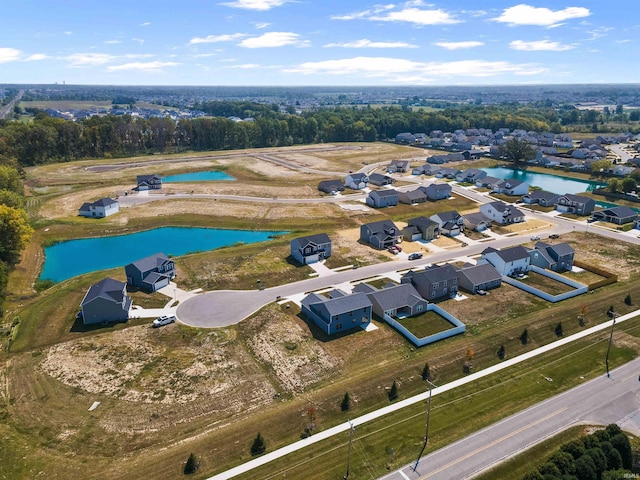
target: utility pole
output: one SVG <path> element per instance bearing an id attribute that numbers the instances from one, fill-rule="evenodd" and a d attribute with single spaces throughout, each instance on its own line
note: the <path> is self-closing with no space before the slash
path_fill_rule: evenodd
<path id="1" fill-rule="evenodd" d="M 429 428 L 430 418 L 430 413 L 432 393 L 432 388 L 437 386 L 428 380 L 424 380 L 428 383 L 429 393 L 427 405 L 426 420 L 424 441 L 420 452 L 413 467 L 413 471 L 416 472 L 419 462 L 426 448 L 428 441 Z"/>
<path id="2" fill-rule="evenodd" d="M 355 429 L 354 425 L 349 421 L 350 429 L 350 436 L 348 448 L 348 452 L 347 465 L 346 472 L 343 478 L 343 480 L 347 480 L 349 476 L 350 463 L 351 449 L 352 445 L 353 433 Z"/>
<path id="3" fill-rule="evenodd" d="M 613 318 L 610 333 L 609 341 L 605 360 L 606 366 L 606 373 L 608 378 L 610 377 L 609 366 L 609 355 L 612 342 L 612 338 L 614 329 L 615 321 L 616 323 L 617 314 L 616 312 L 612 312 L 612 316 Z"/>

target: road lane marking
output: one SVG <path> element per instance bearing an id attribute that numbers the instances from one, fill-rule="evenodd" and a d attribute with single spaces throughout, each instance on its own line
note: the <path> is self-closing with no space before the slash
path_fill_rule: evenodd
<path id="1" fill-rule="evenodd" d="M 480 448 L 473 451 L 426 475 L 420 477 L 420 480 L 429 478 L 457 464 L 506 440 L 522 432 L 559 414 L 569 409 L 568 407 L 564 407 L 530 424 L 528 424 Z"/>

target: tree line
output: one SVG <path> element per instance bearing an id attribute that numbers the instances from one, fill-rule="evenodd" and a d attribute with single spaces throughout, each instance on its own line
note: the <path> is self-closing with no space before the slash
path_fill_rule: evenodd
<path id="1" fill-rule="evenodd" d="M 553 109 L 524 107 L 516 105 L 488 106 L 467 106 L 431 111 L 389 107 L 379 108 L 337 108 L 306 112 L 298 115 L 279 111 L 278 106 L 244 102 L 210 102 L 197 105 L 202 110 L 219 116 L 188 119 L 176 121 L 169 118 L 139 118 L 128 115 L 114 116 L 95 116 L 75 122 L 51 117 L 37 110 L 31 123 L 0 121 L 0 155 L 17 160 L 19 165 L 26 166 L 91 158 L 125 157 L 167 152 L 225 150 L 286 146 L 330 142 L 368 142 L 393 139 L 401 132 L 429 132 L 433 130 L 449 131 L 480 127 L 495 130 L 503 128 L 543 131 L 562 131 L 557 115 Z M 232 121 L 228 116 L 243 118 L 252 117 L 252 121 Z"/>

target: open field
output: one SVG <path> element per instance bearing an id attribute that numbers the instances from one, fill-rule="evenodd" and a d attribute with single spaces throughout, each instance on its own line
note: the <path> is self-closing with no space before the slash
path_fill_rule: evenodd
<path id="1" fill-rule="evenodd" d="M 640 247 L 605 239 L 593 233 L 572 232 L 561 237 L 576 249 L 576 258 L 618 274 L 621 281 L 554 306 L 506 284 L 484 296 L 469 295 L 462 301 L 447 300 L 439 304 L 468 325 L 466 333 L 418 350 L 384 322 L 374 321 L 377 330 L 348 332 L 331 339 L 301 317 L 295 304 L 269 305 L 238 325 L 214 330 L 195 329 L 176 324 L 152 330 L 148 320 L 88 329 L 74 319 L 86 288 L 106 275 L 124 281 L 122 269 L 93 273 L 65 281 L 37 294 L 32 287 L 42 265 L 42 245 L 69 238 L 124 233 L 167 225 L 284 230 L 292 233 L 262 244 L 237 246 L 179 257 L 177 285 L 186 289 L 256 289 L 256 278 L 271 286 L 308 278 L 312 270 L 288 260 L 290 237 L 327 231 L 335 244 L 329 266 L 367 265 L 394 257 L 357 243 L 360 224 L 391 217 L 401 229 L 407 218 L 443 211 L 442 204 L 430 203 L 364 212 L 346 211 L 332 205 L 292 205 L 183 199 L 132 207 L 102 222 L 76 218 L 78 203 L 132 187 L 136 174 L 210 168 L 223 169 L 239 182 L 173 187 L 217 193 L 219 189 L 254 196 L 319 196 L 314 184 L 324 176 L 260 160 L 260 155 L 271 155 L 305 168 L 342 172 L 394 158 L 412 158 L 423 151 L 386 144 L 372 144 L 234 152 L 182 160 L 175 156 L 128 159 L 140 166 L 120 166 L 124 161 L 79 162 L 38 167 L 28 172 L 38 229 L 21 262 L 11 276 L 5 320 L 18 320 L 8 352 L 0 352 L 0 465 L 6 466 L 8 478 L 86 478 L 115 479 L 139 477 L 140 473 L 160 480 L 177 478 L 190 451 L 202 458 L 201 477 L 249 460 L 249 444 L 259 430 L 266 438 L 269 451 L 298 439 L 309 423 L 309 407 L 316 408 L 316 431 L 389 404 L 386 390 L 397 380 L 401 398 L 425 391 L 419 374 L 427 361 L 437 385 L 461 377 L 471 350 L 473 371 L 499 362 L 496 352 L 503 344 L 509 358 L 556 339 L 554 327 L 562 320 L 565 336 L 581 330 L 578 315 L 586 311 L 586 327 L 605 321 L 610 304 L 621 315 L 638 307 L 623 303 L 624 296 L 640 288 Z M 435 404 L 433 448 L 569 386 L 602 370 L 605 333 L 477 386 L 454 393 Z M 422 438 L 424 407 L 417 406 L 359 430 L 352 478 L 372 478 L 410 459 Z M 341 435 L 316 451 L 304 452 L 242 478 L 323 478 L 341 476 L 347 438 Z M 611 363 L 618 364 L 640 353 L 640 321 L 633 320 L 615 332 Z M 135 303 L 151 307 L 161 305 L 163 298 L 136 292 Z M 446 209 L 474 210 L 475 204 L 457 196 L 446 203 Z M 339 403 L 347 390 L 353 400 L 352 412 L 340 412 Z M 540 224 L 527 221 L 522 230 L 524 244 Z M 437 245 L 455 252 L 462 244 L 442 238 Z M 518 337 L 527 327 L 531 343 L 523 346 Z M 558 380 L 552 384 L 538 381 L 544 374 Z M 406 248 L 429 249 L 426 245 L 405 243 Z M 102 402 L 93 412 L 87 410 L 94 401 Z M 97 166 L 110 167 L 103 172 L 86 169 Z"/>

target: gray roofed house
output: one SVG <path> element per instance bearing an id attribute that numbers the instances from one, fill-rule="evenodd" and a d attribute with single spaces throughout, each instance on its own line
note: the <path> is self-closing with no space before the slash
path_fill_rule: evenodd
<path id="1" fill-rule="evenodd" d="M 498 183 L 493 186 L 493 190 L 497 193 L 502 193 L 507 195 L 516 196 L 521 196 L 529 192 L 529 184 L 525 182 L 515 179 L 504 179 L 503 182 Z"/>
<path id="2" fill-rule="evenodd" d="M 464 223 L 463 218 L 457 211 L 453 210 L 451 211 L 439 212 L 432 215 L 430 219 L 435 222 L 441 227 L 445 222 L 451 222 L 463 227 Z"/>
<path id="3" fill-rule="evenodd" d="M 502 279 L 502 277 L 498 271 L 490 263 L 486 263 L 463 267 L 459 271 L 459 283 L 460 287 L 469 292 L 475 294 L 480 290 L 486 291 L 491 289 L 500 287 Z"/>
<path id="4" fill-rule="evenodd" d="M 156 253 L 156 254 L 140 259 L 125 266 L 125 271 L 128 285 L 147 291 L 154 292 L 168 285 L 175 276 L 175 262 L 162 253 Z"/>
<path id="5" fill-rule="evenodd" d="M 532 264 L 541 268 L 547 269 L 558 272 L 563 271 L 570 271 L 573 266 L 575 251 L 568 243 L 564 242 L 556 244 L 549 244 L 540 241 L 536 243 L 534 249 L 529 250 Z"/>
<path id="6" fill-rule="evenodd" d="M 158 174 L 153 174 L 149 175 L 137 175 L 137 186 L 133 189 L 140 191 L 148 190 L 161 189 L 162 187 L 162 177 Z"/>
<path id="7" fill-rule="evenodd" d="M 441 168 L 440 166 L 431 164 L 426 164 L 421 167 L 423 167 L 423 171 L 425 175 L 435 175 Z"/>
<path id="8" fill-rule="evenodd" d="M 388 219 L 361 225 L 360 232 L 360 241 L 370 245 L 378 249 L 385 249 L 402 241 L 402 233 L 392 221 Z"/>
<path id="9" fill-rule="evenodd" d="M 467 214 L 463 215 L 463 221 L 465 229 L 481 232 L 485 230 L 491 226 L 492 220 L 485 215 L 481 212 L 477 212 L 475 213 Z"/>
<path id="10" fill-rule="evenodd" d="M 500 250 L 489 247 L 482 252 L 482 259 L 477 263 L 491 263 L 501 275 L 510 276 L 527 272 L 530 268 L 531 260 L 528 249 L 520 245 Z"/>
<path id="11" fill-rule="evenodd" d="M 460 172 L 460 170 L 455 168 L 446 168 L 446 167 L 438 170 L 435 174 L 436 178 L 440 178 L 455 179 L 456 177 Z"/>
<path id="12" fill-rule="evenodd" d="M 448 296 L 454 297 L 458 291 L 458 274 L 455 268 L 448 264 L 437 266 L 433 266 L 417 272 L 411 271 L 404 275 L 401 279 L 401 283 L 411 283 L 419 293 L 422 298 L 431 301 Z"/>
<path id="13" fill-rule="evenodd" d="M 409 170 L 410 166 L 410 160 L 392 160 L 387 167 L 387 173 L 405 173 Z"/>
<path id="14" fill-rule="evenodd" d="M 607 222 L 621 225 L 633 222 L 638 216 L 638 213 L 630 207 L 624 206 L 618 206 L 595 211 L 591 215 L 594 220 Z"/>
<path id="15" fill-rule="evenodd" d="M 126 291 L 126 284 L 110 278 L 106 278 L 91 286 L 85 295 L 80 305 L 83 322 L 85 324 L 96 324 L 108 322 L 125 322 L 128 320 L 132 302 Z"/>
<path id="16" fill-rule="evenodd" d="M 506 225 L 516 223 L 523 222 L 525 218 L 524 213 L 517 209 L 515 206 L 507 204 L 501 201 L 496 201 L 483 204 L 479 207 L 481 213 L 493 221 L 502 225 Z"/>
<path id="17" fill-rule="evenodd" d="M 418 187 L 423 190 L 427 196 L 428 200 L 435 201 L 449 198 L 451 197 L 452 189 L 451 185 L 447 183 L 432 183 L 426 187 L 422 186 Z"/>
<path id="18" fill-rule="evenodd" d="M 398 202 L 406 204 L 413 204 L 425 202 L 429 199 L 428 198 L 424 190 L 420 188 L 417 188 L 414 190 L 403 192 L 398 192 Z"/>
<path id="19" fill-rule="evenodd" d="M 561 195 L 556 202 L 555 209 L 561 212 L 567 213 L 571 213 L 579 215 L 589 215 L 595 210 L 595 202 L 592 198 L 568 193 L 567 194 Z"/>
<path id="20" fill-rule="evenodd" d="M 394 178 L 387 175 L 377 173 L 373 173 L 369 175 L 369 184 L 378 186 L 382 186 L 391 185 L 395 180 Z"/>
<path id="21" fill-rule="evenodd" d="M 554 193 L 542 190 L 535 190 L 530 193 L 528 193 L 522 196 L 522 201 L 526 204 L 538 204 L 545 207 L 551 206 L 555 205 L 560 195 Z"/>
<path id="22" fill-rule="evenodd" d="M 373 313 L 382 319 L 386 315 L 393 317 L 396 316 L 410 316 L 418 314 L 427 310 L 428 301 L 421 297 L 417 290 L 409 283 L 407 283 L 383 288 L 367 294 L 372 304 Z"/>
<path id="23" fill-rule="evenodd" d="M 476 186 L 482 188 L 488 188 L 492 190 L 494 189 L 495 185 L 502 182 L 503 180 L 499 178 L 490 176 L 485 177 L 477 180 L 476 182 Z"/>
<path id="24" fill-rule="evenodd" d="M 369 181 L 369 177 L 364 173 L 357 172 L 355 173 L 351 173 L 346 176 L 345 183 L 346 187 L 356 190 L 361 190 L 367 187 Z"/>
<path id="25" fill-rule="evenodd" d="M 345 190 L 345 186 L 341 179 L 336 179 L 334 180 L 326 180 L 319 182 L 318 186 L 318 190 L 319 190 L 325 193 L 331 194 L 335 194 Z"/>
<path id="26" fill-rule="evenodd" d="M 116 200 L 106 197 L 91 203 L 83 203 L 78 212 L 79 216 L 94 218 L 103 218 L 119 212 L 119 204 Z"/>
<path id="27" fill-rule="evenodd" d="M 303 298 L 301 302 L 301 311 L 305 316 L 316 324 L 322 331 L 328 335 L 332 335 L 338 332 L 345 331 L 357 327 L 365 328 L 371 322 L 372 304 L 366 293 L 343 294 L 341 295 L 334 295 L 333 298 L 328 298 L 318 294 L 312 293 Z"/>
<path id="28" fill-rule="evenodd" d="M 461 172 L 456 175 L 456 181 L 475 184 L 479 180 L 486 177 L 487 173 L 479 169 L 471 168 Z"/>
<path id="29" fill-rule="evenodd" d="M 292 257 L 300 263 L 304 264 L 308 264 L 320 261 L 330 257 L 332 253 L 332 244 L 329 236 L 325 233 L 311 235 L 292 239 L 290 243 L 290 252 Z"/>
<path id="30" fill-rule="evenodd" d="M 408 241 L 425 240 L 432 240 L 438 237 L 440 233 L 440 227 L 438 223 L 426 217 L 422 216 L 408 220 L 408 225 L 403 230 L 403 238 Z"/>
<path id="31" fill-rule="evenodd" d="M 370 192 L 365 200 L 367 205 L 377 208 L 382 208 L 397 205 L 399 196 L 397 191 L 394 189 L 384 189 L 382 190 L 373 190 Z"/>

